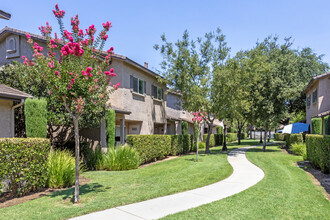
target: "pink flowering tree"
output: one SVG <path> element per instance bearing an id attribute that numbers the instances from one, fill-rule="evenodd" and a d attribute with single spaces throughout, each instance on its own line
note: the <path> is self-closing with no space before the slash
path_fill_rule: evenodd
<path id="1" fill-rule="evenodd" d="M 103 28 L 96 38 L 96 29 L 94 25 L 89 26 L 85 31 L 79 27 L 80 22 L 77 15 L 71 18 L 71 31 L 65 29 L 62 21 L 65 11 L 59 9 L 57 3 L 53 12 L 59 23 L 61 32 L 61 38 L 58 37 L 56 32 L 52 38 L 52 28 L 47 21 L 46 26 L 39 27 L 41 33 L 47 40 L 47 48 L 43 48 L 33 41 L 30 35 L 26 36 L 33 51 L 33 59 L 31 60 L 23 56 L 24 62 L 27 68 L 34 73 L 36 77 L 41 77 L 46 82 L 49 94 L 55 99 L 61 101 L 66 110 L 72 119 L 74 127 L 75 145 L 75 185 L 74 202 L 79 203 L 79 118 L 86 113 L 98 113 L 104 111 L 108 100 L 109 94 L 118 88 L 119 84 L 111 85 L 111 78 L 116 76 L 113 69 L 110 69 L 111 59 L 113 52 L 112 46 L 107 52 L 101 52 L 108 37 L 107 33 L 111 26 L 110 22 L 103 23 Z"/>
<path id="2" fill-rule="evenodd" d="M 196 144 L 196 162 L 198 162 L 198 151 L 199 145 L 198 147 L 199 142 L 199 138 L 201 130 L 201 124 L 204 122 L 208 122 L 208 116 L 207 112 L 204 113 L 200 111 L 193 113 L 194 118 L 192 120 L 194 124 L 197 131 Z"/>

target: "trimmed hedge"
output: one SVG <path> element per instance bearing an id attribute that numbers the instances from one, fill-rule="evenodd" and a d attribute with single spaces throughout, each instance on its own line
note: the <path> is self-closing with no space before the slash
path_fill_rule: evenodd
<path id="1" fill-rule="evenodd" d="M 227 133 L 226 136 L 226 142 L 232 142 L 237 140 L 237 133 Z"/>
<path id="2" fill-rule="evenodd" d="M 211 134 L 210 136 L 209 147 L 214 147 L 215 145 L 215 141 L 214 134 Z M 207 138 L 208 134 L 204 134 L 203 137 L 203 142 L 206 143 Z"/>
<path id="3" fill-rule="evenodd" d="M 217 133 L 218 134 L 223 134 L 223 127 L 222 126 L 218 126 L 216 127 Z"/>
<path id="4" fill-rule="evenodd" d="M 107 142 L 107 146 L 110 148 L 114 148 L 115 142 L 115 111 L 112 109 L 108 109 L 105 114 L 106 122 L 106 126 Z"/>
<path id="5" fill-rule="evenodd" d="M 329 173 L 330 171 L 330 136 L 328 135 L 323 136 L 321 135 L 306 135 L 306 142 L 307 158 L 315 168 L 320 168 L 323 173 Z"/>
<path id="6" fill-rule="evenodd" d="M 285 141 L 285 134 L 281 133 L 275 133 L 274 136 L 274 140 L 277 141 Z"/>
<path id="7" fill-rule="evenodd" d="M 25 112 L 25 120 L 26 132 L 26 136 L 30 138 L 46 138 L 47 136 L 47 101 L 44 99 L 32 99 L 28 98 L 25 102 L 24 110 Z"/>
<path id="8" fill-rule="evenodd" d="M 311 121 L 312 130 L 312 134 L 320 134 L 321 136 L 322 132 L 322 118 L 312 118 Z"/>
<path id="9" fill-rule="evenodd" d="M 247 133 L 243 132 L 241 134 L 241 140 L 246 139 L 247 139 L 247 135 L 248 137 Z M 238 135 L 238 134 L 237 133 L 237 135 Z"/>
<path id="10" fill-rule="evenodd" d="M 223 143 L 223 134 L 214 134 L 215 144 L 215 146 L 221 146 Z"/>
<path id="11" fill-rule="evenodd" d="M 303 135 L 301 134 L 285 134 L 285 138 L 286 146 L 289 147 L 293 144 L 296 143 L 302 143 L 304 142 Z"/>
<path id="12" fill-rule="evenodd" d="M 330 116 L 329 115 L 325 117 L 324 116 L 324 121 L 325 131 L 325 135 L 330 135 Z"/>
<path id="13" fill-rule="evenodd" d="M 16 195 L 22 195 L 29 192 L 35 191 L 46 186 L 47 174 L 46 164 L 50 148 L 50 142 L 48 139 L 32 138 L 0 138 L 0 194 L 3 192 L 5 186 L 1 184 L 5 181 L 9 180 L 8 191 L 9 192 Z"/>
<path id="14" fill-rule="evenodd" d="M 186 154 L 194 149 L 193 139 L 193 135 L 127 135 L 127 144 L 134 148 L 138 151 L 140 157 L 141 163 L 146 163 L 151 162 L 162 159 L 169 155 L 173 155 Z"/>
<path id="15" fill-rule="evenodd" d="M 182 133 L 183 135 L 187 135 L 188 133 L 188 123 L 185 121 L 183 121 L 182 124 Z"/>

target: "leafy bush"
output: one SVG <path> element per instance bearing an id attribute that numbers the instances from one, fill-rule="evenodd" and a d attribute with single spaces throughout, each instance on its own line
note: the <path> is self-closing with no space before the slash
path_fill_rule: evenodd
<path id="1" fill-rule="evenodd" d="M 274 136 L 274 140 L 277 141 L 285 141 L 285 134 L 281 133 L 275 133 Z"/>
<path id="2" fill-rule="evenodd" d="M 199 142 L 198 147 L 200 149 L 204 149 L 206 146 L 207 145 L 203 142 Z"/>
<path id="3" fill-rule="evenodd" d="M 247 139 L 247 135 L 248 137 L 247 133 L 243 132 L 242 131 L 240 138 L 241 136 L 241 140 L 246 139 Z"/>
<path id="4" fill-rule="evenodd" d="M 237 133 L 227 133 L 226 136 L 226 142 L 232 142 L 237 140 Z"/>
<path id="5" fill-rule="evenodd" d="M 210 136 L 209 147 L 214 147 L 215 145 L 215 141 L 214 134 L 211 134 Z M 206 143 L 207 138 L 208 134 L 204 134 L 203 137 L 203 142 Z"/>
<path id="6" fill-rule="evenodd" d="M 140 161 L 139 154 L 136 149 L 133 148 L 128 146 L 122 146 L 120 147 L 115 148 L 117 149 L 112 148 L 108 148 L 108 152 L 105 154 L 103 154 L 102 167 L 102 169 L 114 171 L 126 170 L 135 169 L 140 165 Z"/>
<path id="7" fill-rule="evenodd" d="M 324 121 L 325 131 L 325 135 L 330 135 L 330 116 L 329 115 L 325 117 L 324 116 Z"/>
<path id="8" fill-rule="evenodd" d="M 25 115 L 26 135 L 27 137 L 36 138 L 46 138 L 47 136 L 47 101 L 44 99 L 32 99 L 28 98 L 25 102 L 25 108 L 24 106 Z"/>
<path id="9" fill-rule="evenodd" d="M 218 126 L 216 127 L 217 133 L 218 134 L 223 134 L 223 127 L 222 126 Z"/>
<path id="10" fill-rule="evenodd" d="M 114 148 L 115 142 L 115 111 L 112 109 L 108 109 L 105 114 L 106 122 L 106 126 L 107 140 L 107 144 L 108 148 Z"/>
<path id="11" fill-rule="evenodd" d="M 81 157 L 84 164 L 88 170 L 98 170 L 102 168 L 102 159 L 103 159 L 101 147 L 97 146 L 94 151 L 89 145 L 89 143 L 85 142 L 84 142 L 80 144 L 81 153 Z"/>
<path id="12" fill-rule="evenodd" d="M 47 186 L 51 188 L 59 188 L 68 187 L 74 184 L 75 180 L 75 158 L 69 150 L 53 150 L 49 155 L 47 162 Z"/>
<path id="13" fill-rule="evenodd" d="M 34 138 L 0 138 L 0 184 L 5 180 L 9 180 L 9 185 L 8 192 L 17 195 L 22 195 L 29 192 L 37 190 L 46 186 L 47 175 L 45 167 L 50 147 L 50 142 L 48 139 Z"/>
<path id="14" fill-rule="evenodd" d="M 183 147 L 182 145 L 183 153 L 184 154 L 185 154 L 192 150 L 191 143 L 192 145 L 192 142 L 191 135 L 186 134 L 188 135 L 183 135 L 182 137 L 182 141 Z"/>
<path id="15" fill-rule="evenodd" d="M 237 129 L 234 127 L 230 127 L 230 132 L 228 133 L 237 133 Z"/>
<path id="16" fill-rule="evenodd" d="M 223 143 L 223 134 L 214 134 L 215 146 L 221 146 Z"/>
<path id="17" fill-rule="evenodd" d="M 286 146 L 289 147 L 293 144 L 296 143 L 303 143 L 303 135 L 301 134 L 285 134 L 285 136 Z"/>
<path id="18" fill-rule="evenodd" d="M 169 135 L 127 135 L 127 144 L 136 149 L 139 154 L 141 162 L 142 163 L 152 162 L 161 159 L 170 154 L 173 149 L 171 145 L 171 136 Z M 187 140 L 182 140 L 183 143 L 189 141 Z M 188 149 L 189 151 L 190 144 L 189 142 Z M 183 149 L 184 153 L 185 149 Z M 184 144 L 183 147 L 185 146 Z"/>
<path id="19" fill-rule="evenodd" d="M 182 121 L 182 133 L 183 135 L 187 135 L 188 133 L 188 123 L 186 121 Z"/>
<path id="20" fill-rule="evenodd" d="M 178 155 L 183 153 L 183 149 L 182 140 L 183 135 L 171 135 L 171 149 L 170 154 L 173 155 Z"/>
<path id="21" fill-rule="evenodd" d="M 323 136 L 321 135 L 306 135 L 306 143 L 307 159 L 311 162 L 314 167 L 319 168 L 320 168 L 323 173 L 329 173 L 330 171 L 330 136 L 328 135 Z"/>
<path id="22" fill-rule="evenodd" d="M 322 119 L 320 118 L 312 118 L 311 120 L 312 130 L 312 134 L 322 134 Z"/>
<path id="23" fill-rule="evenodd" d="M 303 157 L 306 161 L 307 157 L 306 152 L 306 144 L 302 143 L 295 143 L 290 146 L 290 150 L 295 154 L 298 155 L 303 156 Z"/>

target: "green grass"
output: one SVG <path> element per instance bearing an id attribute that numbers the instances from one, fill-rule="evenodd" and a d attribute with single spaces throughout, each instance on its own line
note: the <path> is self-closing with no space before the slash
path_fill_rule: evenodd
<path id="1" fill-rule="evenodd" d="M 249 189 L 240 193 L 222 200 L 208 204 L 163 218 L 166 219 L 319 219 L 329 219 L 330 213 L 330 203 L 321 191 L 321 187 L 314 185 L 311 181 L 310 177 L 301 169 L 296 166 L 295 163 L 302 160 L 302 156 L 289 155 L 282 152 L 275 146 L 271 147 L 267 146 L 267 151 L 262 153 L 261 148 L 252 149 L 247 152 L 247 156 L 249 160 L 264 170 L 265 176 L 263 180 Z"/>
<path id="2" fill-rule="evenodd" d="M 80 188 L 81 196 L 81 204 L 77 205 L 73 205 L 72 201 L 73 189 L 64 190 L 27 202 L 6 208 L 0 209 L 0 219 L 64 219 L 114 207 L 122 205 L 146 200 L 157 197 L 171 194 L 196 188 L 219 181 L 229 176 L 232 172 L 232 168 L 227 161 L 227 154 L 221 153 L 221 147 L 211 148 L 211 154 L 207 155 L 203 154 L 203 150 L 200 151 L 199 162 L 195 163 L 195 155 L 189 155 L 149 166 L 141 169 L 125 171 L 94 171 L 82 173 L 84 177 L 93 180 Z M 258 142 L 252 141 L 244 141 L 241 146 L 255 144 Z M 227 146 L 229 150 L 239 147 L 234 143 Z"/>

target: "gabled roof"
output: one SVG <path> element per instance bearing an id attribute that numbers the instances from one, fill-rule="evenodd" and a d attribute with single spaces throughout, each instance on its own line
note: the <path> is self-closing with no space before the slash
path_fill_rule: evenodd
<path id="1" fill-rule="evenodd" d="M 4 11 L 0 10 L 0 18 L 8 20 L 11 18 L 11 14 L 8 13 Z"/>
<path id="2" fill-rule="evenodd" d="M 308 84 L 303 91 L 303 93 L 306 93 L 309 88 L 310 87 L 317 81 L 319 80 L 327 77 L 330 76 L 330 72 L 326 72 L 326 73 L 321 74 L 314 77 L 313 78 Z"/>
<path id="3" fill-rule="evenodd" d="M 0 84 L 0 98 L 10 99 L 15 100 L 19 100 L 27 98 L 32 98 L 33 96 L 21 91 L 5 85 L 4 84 Z"/>
<path id="4" fill-rule="evenodd" d="M 7 34 L 14 34 L 22 36 L 24 36 L 25 38 L 26 34 L 32 35 L 31 36 L 31 38 L 37 40 L 41 41 L 46 42 L 46 38 L 42 36 L 27 32 L 12 28 L 11 28 L 7 26 L 0 30 L 0 42 L 5 36 L 6 38 Z M 113 58 L 119 60 L 121 60 L 127 63 L 132 65 L 137 68 L 154 77 L 161 77 L 160 75 L 154 72 L 140 64 L 125 56 L 117 54 L 113 54 L 112 57 Z M 105 56 L 107 55 L 107 52 L 105 51 L 101 51 L 101 54 Z"/>

